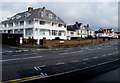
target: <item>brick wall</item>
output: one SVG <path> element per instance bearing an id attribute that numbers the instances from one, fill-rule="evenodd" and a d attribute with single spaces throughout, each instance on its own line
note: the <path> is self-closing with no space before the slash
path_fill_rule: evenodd
<path id="1" fill-rule="evenodd" d="M 97 39 L 92 39 L 78 40 L 42 40 L 41 46 L 42 45 L 46 47 L 52 46 L 63 45 L 80 45 L 87 44 L 101 42 L 109 40 L 107 39 L 104 40 L 101 38 Z M 41 41 L 40 40 L 40 42 L 41 42 Z"/>

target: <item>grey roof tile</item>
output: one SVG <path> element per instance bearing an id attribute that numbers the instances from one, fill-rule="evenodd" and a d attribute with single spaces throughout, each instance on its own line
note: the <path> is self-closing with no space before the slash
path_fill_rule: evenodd
<path id="1" fill-rule="evenodd" d="M 24 16 L 26 12 L 27 14 L 28 11 L 23 12 L 21 13 L 17 13 L 17 14 L 12 17 L 14 17 L 18 15 L 22 16 L 18 19 L 14 18 L 16 19 L 13 19 L 2 21 L 2 23 L 8 23 L 22 21 L 27 20 L 31 20 L 35 19 L 35 18 L 44 20 L 49 21 L 60 23 L 65 24 L 63 20 L 62 19 L 58 17 L 58 19 L 56 19 L 57 16 L 51 11 L 50 10 L 46 10 L 44 13 L 44 16 L 42 17 L 40 17 L 40 12 L 44 11 L 43 10 L 42 8 L 37 8 L 39 9 L 35 9 L 29 12 L 31 14 L 30 16 L 26 17 Z M 54 18 L 49 18 L 48 19 L 47 14 L 52 14 L 53 16 L 52 17 Z"/>

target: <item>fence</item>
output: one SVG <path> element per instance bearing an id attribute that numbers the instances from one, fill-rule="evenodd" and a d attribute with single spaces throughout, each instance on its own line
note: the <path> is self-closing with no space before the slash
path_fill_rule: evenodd
<path id="1" fill-rule="evenodd" d="M 63 45 L 81 45 L 93 43 L 106 41 L 109 39 L 98 38 L 100 39 L 92 39 L 78 40 L 44 40 L 46 39 L 40 40 L 40 45 L 42 45 L 46 47 L 52 46 L 56 46 L 60 45 L 58 46 Z"/>

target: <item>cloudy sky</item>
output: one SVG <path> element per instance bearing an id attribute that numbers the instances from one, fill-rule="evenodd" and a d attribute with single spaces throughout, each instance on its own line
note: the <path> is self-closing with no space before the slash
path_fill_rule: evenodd
<path id="1" fill-rule="evenodd" d="M 32 2 L 3 2 L 2 5 L 2 9 L 1 7 L 0 11 L 2 11 L 2 18 L 0 20 L 1 21 L 5 20 L 7 17 L 10 17 L 16 14 L 17 13 L 21 12 L 26 11 L 29 6 L 33 7 L 34 9 L 43 7 L 44 6 L 45 6 L 47 10 L 48 9 L 52 11 L 58 16 L 63 19 L 66 24 L 74 24 L 76 21 L 81 22 L 84 24 L 90 24 L 90 25 L 92 29 L 105 28 L 114 28 L 114 30 L 117 30 L 118 24 L 118 2 L 36 2 L 38 1 L 34 2 L 30 1 Z"/>

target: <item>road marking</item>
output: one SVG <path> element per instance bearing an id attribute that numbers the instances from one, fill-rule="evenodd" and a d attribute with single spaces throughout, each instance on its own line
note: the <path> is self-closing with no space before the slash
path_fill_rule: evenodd
<path id="1" fill-rule="evenodd" d="M 111 53 L 107 55 L 113 55 Z"/>
<path id="2" fill-rule="evenodd" d="M 21 58 L 12 59 L 0 60 L 0 62 L 6 62 L 10 61 L 23 60 L 32 59 L 37 58 L 41 58 L 43 56 L 35 56 L 37 57 L 33 57 Z"/>
<path id="3" fill-rule="evenodd" d="M 22 50 L 25 52 L 30 51 L 28 50 Z"/>
<path id="4" fill-rule="evenodd" d="M 93 57 L 95 59 L 99 57 Z"/>
<path id="5" fill-rule="evenodd" d="M 57 63 L 56 65 L 61 65 L 66 63 L 63 62 L 59 62 L 61 63 Z"/>
<path id="6" fill-rule="evenodd" d="M 71 52 L 61 53 L 61 55 L 72 54 L 81 52 L 85 52 L 83 51 L 74 51 L 76 52 Z"/>
<path id="7" fill-rule="evenodd" d="M 102 48 L 98 48 L 96 49 L 100 49 Z"/>
<path id="8" fill-rule="evenodd" d="M 37 66 L 40 67 L 45 67 L 47 65 L 43 65 L 41 66 Z"/>
<path id="9" fill-rule="evenodd" d="M 30 55 L 34 55 L 38 53 L 34 53 L 32 54 L 27 54 L 15 55 L 12 56 L 19 56 Z"/>
<path id="10" fill-rule="evenodd" d="M 75 61 L 71 61 L 74 62 L 78 62 L 80 60 L 73 60 Z"/>
<path id="11" fill-rule="evenodd" d="M 36 67 L 33 68 L 38 71 L 40 70 Z"/>
<path id="12" fill-rule="evenodd" d="M 16 50 L 18 51 L 14 51 L 17 52 L 22 52 L 22 50 Z"/>
<path id="13" fill-rule="evenodd" d="M 44 77 L 46 77 L 46 75 L 42 73 L 40 74 Z"/>
<path id="14" fill-rule="evenodd" d="M 37 49 L 35 50 L 40 51 L 42 49 Z"/>
<path id="15" fill-rule="evenodd" d="M 87 49 L 90 50 L 97 50 L 95 49 Z"/>
<path id="16" fill-rule="evenodd" d="M 9 52 L 10 53 L 14 51 L 6 51 L 4 52 Z"/>
<path id="17" fill-rule="evenodd" d="M 82 59 L 84 60 L 88 60 L 90 58 L 84 58 L 86 59 Z"/>
<path id="18" fill-rule="evenodd" d="M 29 80 L 34 79 L 44 78 L 43 75 L 38 75 L 34 76 L 23 78 L 10 80 L 1 82 L 0 83 L 18 83 L 23 81 L 24 83 L 25 80 Z"/>
<path id="19" fill-rule="evenodd" d="M 47 65 L 43 65 L 41 66 L 37 66 L 33 68 L 38 71 L 42 69 L 41 68 L 46 66 Z"/>

